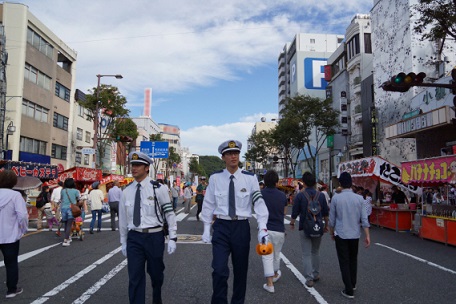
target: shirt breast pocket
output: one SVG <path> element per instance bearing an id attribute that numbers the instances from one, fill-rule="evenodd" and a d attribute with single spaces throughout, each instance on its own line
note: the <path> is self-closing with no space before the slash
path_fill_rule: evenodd
<path id="1" fill-rule="evenodd" d="M 236 195 L 236 199 L 237 203 L 241 205 L 242 206 L 248 206 L 250 197 L 250 193 L 248 192 L 237 192 Z"/>
<path id="2" fill-rule="evenodd" d="M 147 199 L 143 202 L 142 203 L 142 212 L 144 212 L 144 215 L 155 215 L 155 203 L 154 199 Z"/>
<path id="3" fill-rule="evenodd" d="M 219 192 L 217 193 L 215 193 L 215 199 L 217 206 L 217 207 L 222 208 L 228 206 L 228 195 L 227 193 Z"/>
<path id="4" fill-rule="evenodd" d="M 133 218 L 134 204 L 134 202 L 130 201 L 126 201 L 125 203 L 125 207 L 127 212 L 128 218 Z"/>

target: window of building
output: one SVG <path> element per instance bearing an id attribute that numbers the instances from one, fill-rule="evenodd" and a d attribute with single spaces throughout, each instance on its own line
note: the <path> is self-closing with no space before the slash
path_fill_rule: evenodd
<path id="1" fill-rule="evenodd" d="M 31 44 L 33 46 L 48 57 L 52 59 L 53 57 L 53 51 L 54 49 L 52 45 L 51 45 L 44 39 L 30 28 L 28 28 L 27 35 L 27 42 Z"/>
<path id="2" fill-rule="evenodd" d="M 60 129 L 67 131 L 68 131 L 68 118 L 55 112 L 54 111 L 53 122 L 53 126 Z"/>
<path id="3" fill-rule="evenodd" d="M 39 154 L 46 155 L 46 147 L 47 143 L 46 142 L 35 139 L 25 137 L 21 136 L 20 139 L 20 151 Z"/>
<path id="4" fill-rule="evenodd" d="M 80 152 L 76 152 L 75 157 L 75 163 L 80 164 L 81 164 L 82 158 L 82 153 Z"/>
<path id="5" fill-rule="evenodd" d="M 22 103 L 22 114 L 35 119 L 36 120 L 42 122 L 48 122 L 48 114 L 49 110 L 41 106 L 30 101 L 24 99 Z"/>
<path id="6" fill-rule="evenodd" d="M 89 165 L 89 155 L 84 155 L 84 165 Z"/>
<path id="7" fill-rule="evenodd" d="M 371 34 L 369 33 L 365 33 L 364 36 L 364 52 L 367 53 L 371 54 L 372 52 L 371 38 Z"/>
<path id="8" fill-rule="evenodd" d="M 83 130 L 81 128 L 77 128 L 77 132 L 76 134 L 77 140 L 82 140 L 83 138 Z"/>
<path id="9" fill-rule="evenodd" d="M 54 158 L 65 160 L 66 160 L 67 152 L 67 148 L 68 147 L 55 144 L 52 144 L 52 146 L 51 157 Z"/>
<path id="10" fill-rule="evenodd" d="M 359 38 L 359 34 L 357 34 L 353 36 L 347 44 L 347 48 L 348 60 L 350 60 L 355 56 L 360 53 L 360 47 Z"/>
<path id="11" fill-rule="evenodd" d="M 78 104 L 78 116 L 83 117 L 84 117 L 85 109 L 82 105 Z"/>
<path id="12" fill-rule="evenodd" d="M 91 135 L 92 134 L 88 131 L 86 131 L 85 140 L 85 142 L 90 143 Z"/>
<path id="13" fill-rule="evenodd" d="M 310 39 L 310 44 L 315 44 L 315 39 Z"/>
<path id="14" fill-rule="evenodd" d="M 51 78 L 34 67 L 26 63 L 25 65 L 24 78 L 37 85 L 45 89 L 50 90 Z"/>
<path id="15" fill-rule="evenodd" d="M 70 101 L 70 90 L 61 84 L 57 82 L 56 81 L 55 88 L 55 95 L 68 102 Z"/>

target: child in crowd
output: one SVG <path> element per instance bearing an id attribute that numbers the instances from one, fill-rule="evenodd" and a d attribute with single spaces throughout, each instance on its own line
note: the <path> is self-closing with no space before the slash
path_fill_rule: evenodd
<path id="1" fill-rule="evenodd" d="M 49 231 L 53 231 L 52 230 L 53 225 L 55 225 L 58 227 L 59 227 L 59 223 L 56 218 L 52 210 L 51 202 L 50 204 L 49 202 L 44 205 L 44 213 L 45 213 L 49 229 Z"/>

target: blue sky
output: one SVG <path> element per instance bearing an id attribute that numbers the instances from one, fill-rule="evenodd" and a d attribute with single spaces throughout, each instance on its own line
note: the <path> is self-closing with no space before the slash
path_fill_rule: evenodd
<path id="1" fill-rule="evenodd" d="M 122 74 L 124 79 L 102 78 L 102 83 L 115 85 L 127 99 L 131 117 L 142 115 L 144 88 L 153 88 L 151 118 L 156 122 L 180 126 L 182 146 L 189 148 L 191 153 L 202 155 L 218 155 L 217 150 L 219 144 L 227 139 L 235 138 L 245 143 L 255 123 L 263 117 L 269 119 L 277 117 L 277 58 L 286 43 L 291 42 L 297 32 L 343 34 L 356 13 L 368 14 L 374 1 L 358 0 L 335 1 L 331 0 L 306 1 L 284 0 L 228 0 L 224 1 L 206 0 L 135 0 L 127 2 L 118 0 L 83 0 L 77 1 L 55 0 L 19 1 L 26 4 L 31 12 L 71 48 L 77 51 L 76 87 L 84 92 L 96 86 L 98 74 Z"/>

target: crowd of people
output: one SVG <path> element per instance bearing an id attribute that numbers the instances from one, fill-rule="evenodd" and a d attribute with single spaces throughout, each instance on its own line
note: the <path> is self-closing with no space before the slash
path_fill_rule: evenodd
<path id="1" fill-rule="evenodd" d="M 271 245 L 268 252 L 261 255 L 265 280 L 263 289 L 269 293 L 275 293 L 275 285 L 283 275 L 280 269 L 280 254 L 285 241 L 285 217 L 289 199 L 278 187 L 278 174 L 273 169 L 266 172 L 262 186 L 255 175 L 238 167 L 242 144 L 236 140 L 228 140 L 218 147 L 226 169 L 213 173 L 208 180 L 201 176 L 196 190 L 197 218 L 204 223 L 202 242 L 212 242 L 212 303 L 227 303 L 229 271 L 228 261 L 231 256 L 234 277 L 231 303 L 245 303 L 250 243 L 250 224 L 248 220 L 255 211 L 258 226 L 258 245 Z M 111 214 L 111 230 L 116 231 L 115 219 L 117 215 L 122 252 L 128 259 L 129 286 L 128 291 L 130 303 L 143 303 L 145 299 L 145 265 L 153 286 L 153 303 L 162 303 L 161 290 L 164 280 L 164 265 L 165 237 L 168 236 L 167 251 L 169 255 L 176 251 L 177 227 L 175 212 L 179 195 L 184 197 L 184 212 L 190 212 L 192 193 L 191 184 L 185 182 L 183 190 L 174 182 L 170 189 L 163 180 L 154 181 L 149 176 L 149 168 L 152 161 L 145 153 L 131 152 L 129 156 L 133 181 L 122 190 L 116 181 L 106 194 Z M 320 244 L 325 233 L 329 233 L 335 244 L 344 288 L 341 293 L 345 298 L 353 298 L 356 287 L 358 243 L 363 229 L 365 234 L 365 247 L 370 245 L 369 225 L 368 216 L 370 212 L 369 208 L 372 197 L 368 190 L 352 188 L 352 181 L 349 173 L 342 173 L 339 180 L 342 189 L 330 198 L 324 185 L 317 189 L 315 176 L 306 171 L 303 175 L 300 189 L 294 194 L 289 230 L 294 231 L 295 222 L 299 216 L 299 228 L 305 284 L 309 289 L 322 279 L 320 272 Z M 101 217 L 105 196 L 99 188 L 99 181 L 78 191 L 74 179 L 68 178 L 51 193 L 46 185 L 41 189 L 46 203 L 38 209 L 47 216 L 50 228 L 60 222 L 63 226 L 64 234 L 63 247 L 71 246 L 71 228 L 74 221 L 72 203 L 82 209 L 81 217 L 91 210 L 92 216 L 89 232 L 93 233 L 97 222 L 97 232 L 101 232 Z M 0 190 L 6 194 L 0 196 L 0 248 L 5 258 L 5 266 L 7 270 L 7 297 L 13 297 L 23 292 L 18 285 L 18 267 L 17 260 L 20 238 L 27 232 L 28 218 L 23 196 L 12 190 L 15 180 L 5 183 L 6 178 L 0 178 Z M 4 233 L 6 226 L 15 228 L 14 233 Z M 10 174 L 6 169 L 1 174 Z"/>

